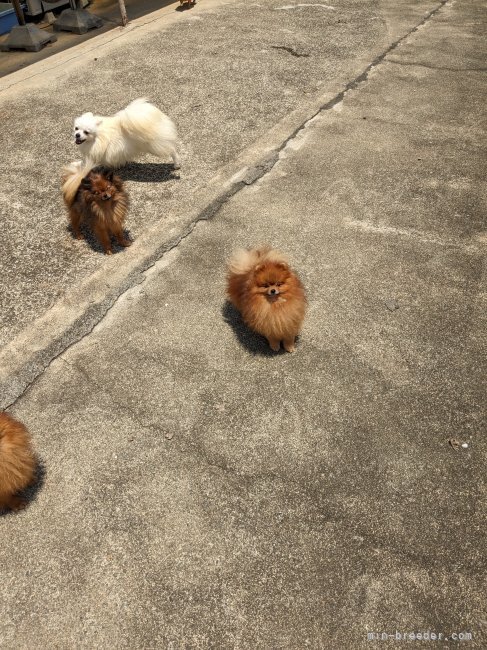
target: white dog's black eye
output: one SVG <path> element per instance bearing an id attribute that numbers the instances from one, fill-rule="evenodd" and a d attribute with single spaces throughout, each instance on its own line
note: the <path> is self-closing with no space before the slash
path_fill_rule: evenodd
<path id="1" fill-rule="evenodd" d="M 78 131 L 80 129 L 77 127 L 75 127 L 75 131 Z"/>
<path id="2" fill-rule="evenodd" d="M 85 130 L 83 131 L 85 135 L 88 135 L 88 131 Z"/>

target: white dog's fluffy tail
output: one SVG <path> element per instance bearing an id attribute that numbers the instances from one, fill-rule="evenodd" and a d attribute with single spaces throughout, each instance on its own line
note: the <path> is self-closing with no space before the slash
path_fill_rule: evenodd
<path id="1" fill-rule="evenodd" d="M 260 264 L 270 261 L 280 263 L 288 264 L 288 259 L 284 254 L 277 250 L 273 249 L 269 246 L 265 245 L 255 249 L 240 249 L 234 252 L 228 262 L 228 268 L 230 273 L 236 275 L 242 275 L 247 273 Z"/>
<path id="2" fill-rule="evenodd" d="M 67 206 L 70 207 L 73 203 L 78 190 L 83 179 L 89 172 L 91 168 L 90 166 L 85 166 L 81 161 L 77 161 L 65 166 L 62 170 L 62 190 L 63 198 Z"/>
<path id="3" fill-rule="evenodd" d="M 128 136 L 134 140 L 146 143 L 161 141 L 168 141 L 174 144 L 177 140 L 177 130 L 172 120 L 144 98 L 140 98 L 133 101 L 124 109 L 117 114 L 121 120 L 121 126 Z"/>

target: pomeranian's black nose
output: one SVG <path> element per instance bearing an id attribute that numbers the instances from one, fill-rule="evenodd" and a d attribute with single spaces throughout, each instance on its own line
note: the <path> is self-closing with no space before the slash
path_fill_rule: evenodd
<path id="1" fill-rule="evenodd" d="M 273 288 L 273 289 L 270 290 L 270 294 L 273 295 L 275 295 L 277 292 L 277 290 Z"/>
<path id="2" fill-rule="evenodd" d="M 111 195 L 109 194 L 103 194 L 102 197 L 103 200 L 107 200 L 111 198 Z"/>

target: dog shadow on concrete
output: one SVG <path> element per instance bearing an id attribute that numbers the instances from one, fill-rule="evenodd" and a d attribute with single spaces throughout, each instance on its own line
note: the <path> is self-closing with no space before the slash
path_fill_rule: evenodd
<path id="1" fill-rule="evenodd" d="M 46 470 L 44 463 L 37 455 L 36 458 L 36 466 L 34 479 L 33 483 L 21 492 L 17 493 L 19 497 L 26 501 L 26 505 L 25 509 L 29 508 L 31 504 L 35 501 L 45 482 Z M 14 516 L 16 512 L 9 510 L 4 510 L 0 509 L 0 517 L 5 516 Z"/>
<path id="2" fill-rule="evenodd" d="M 229 301 L 225 301 L 222 310 L 222 314 L 225 321 L 233 330 L 236 337 L 241 346 L 248 350 L 251 354 L 271 357 L 285 352 L 282 348 L 279 353 L 272 351 L 266 339 L 262 336 L 254 332 L 245 325 L 239 312 Z"/>
<path id="3" fill-rule="evenodd" d="M 196 0 L 183 0 L 183 2 L 177 7 L 176 7 L 175 11 L 181 12 L 187 10 L 191 8 L 196 4 Z"/>
<path id="4" fill-rule="evenodd" d="M 149 163 L 133 162 L 124 166 L 118 173 L 123 181 L 146 182 L 154 183 L 157 182 L 166 182 L 172 180 L 179 179 L 179 170 L 175 170 L 172 163 Z"/>
<path id="5" fill-rule="evenodd" d="M 75 238 L 70 223 L 66 227 L 74 242 L 78 241 L 84 245 L 88 245 L 94 252 L 105 255 L 104 251 L 100 243 L 91 230 L 91 229 L 84 224 L 81 224 L 80 229 L 84 237 L 81 241 Z M 111 240 L 112 244 L 112 254 L 116 255 L 123 252 L 127 247 L 120 246 L 112 236 Z M 133 243 L 134 239 L 130 236 L 130 232 L 125 228 L 123 231 L 126 238 L 130 239 Z"/>

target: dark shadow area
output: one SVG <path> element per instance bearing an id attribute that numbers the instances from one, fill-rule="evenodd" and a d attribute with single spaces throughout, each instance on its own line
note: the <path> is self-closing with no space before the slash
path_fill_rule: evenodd
<path id="1" fill-rule="evenodd" d="M 270 348 L 266 339 L 262 336 L 254 332 L 245 325 L 239 312 L 229 301 L 225 301 L 222 310 L 222 314 L 225 321 L 233 330 L 236 338 L 242 346 L 248 350 L 251 354 L 271 357 L 285 352 L 282 348 L 279 352 L 275 352 Z"/>
<path id="2" fill-rule="evenodd" d="M 31 503 L 36 500 L 38 494 L 44 485 L 46 474 L 46 469 L 44 464 L 40 458 L 36 456 L 36 467 L 34 480 L 32 484 L 24 490 L 16 494 L 26 501 L 26 508 L 30 507 Z M 0 509 L 0 516 L 14 515 L 19 511 L 3 510 Z"/>
<path id="3" fill-rule="evenodd" d="M 81 224 L 80 229 L 85 239 L 79 240 L 75 239 L 71 226 L 72 225 L 67 225 L 67 229 L 73 239 L 89 246 L 94 252 L 104 255 L 106 255 L 100 243 L 91 230 L 86 224 Z M 111 240 L 112 244 L 112 254 L 117 254 L 124 251 L 127 247 L 120 246 L 112 236 Z M 124 234 L 126 238 L 133 242 L 134 241 L 127 229 L 124 229 Z"/>
<path id="4" fill-rule="evenodd" d="M 125 181 L 146 182 L 165 182 L 179 178 L 179 170 L 174 170 L 172 163 L 145 163 L 133 162 L 128 164 L 116 173 Z"/>

